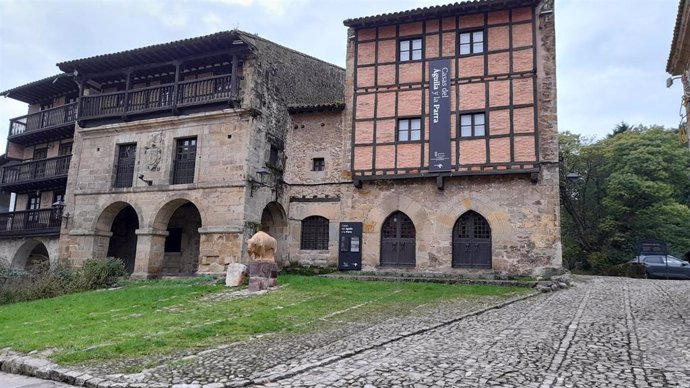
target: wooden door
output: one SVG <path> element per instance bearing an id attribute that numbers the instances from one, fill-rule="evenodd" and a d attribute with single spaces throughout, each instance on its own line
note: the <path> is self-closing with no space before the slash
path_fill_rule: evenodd
<path id="1" fill-rule="evenodd" d="M 470 267 L 491 268 L 491 229 L 486 219 L 479 214 L 473 211 L 469 211 L 461 216 L 456 223 L 453 229 L 453 258 L 452 263 L 453 267 Z"/>
<path id="2" fill-rule="evenodd" d="M 391 266 L 414 267 L 416 264 L 416 233 L 414 225 L 410 218 L 405 214 L 401 212 L 395 212 L 385 220 L 382 228 L 381 239 L 381 266 Z"/>

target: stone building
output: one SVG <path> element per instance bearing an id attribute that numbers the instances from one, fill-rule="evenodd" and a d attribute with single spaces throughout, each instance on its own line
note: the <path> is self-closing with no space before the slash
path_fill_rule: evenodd
<path id="1" fill-rule="evenodd" d="M 286 181 L 300 184 L 291 186 L 289 209 L 291 244 L 290 259 L 306 263 L 332 263 L 342 249 L 338 226 L 339 222 L 362 222 L 361 265 L 366 269 L 403 268 L 436 271 L 502 271 L 512 273 L 538 273 L 561 266 L 556 97 L 555 46 L 553 1 L 513 1 L 466 2 L 348 20 L 343 23 L 348 27 L 345 106 L 340 127 L 335 106 L 292 113 L 293 127 L 288 135 Z M 311 233 L 317 220 L 323 224 L 322 243 L 318 251 L 305 236 L 304 227 Z M 324 149 L 321 142 L 323 138 L 342 139 L 342 144 Z"/>
<path id="2" fill-rule="evenodd" d="M 279 261 L 311 265 L 339 265 L 348 269 L 459 272 L 505 272 L 530 275 L 561 266 L 559 217 L 554 18 L 552 0 L 483 0 L 347 20 L 347 65 L 345 70 L 246 33 L 233 31 L 57 64 L 64 73 L 52 84 L 76 85 L 78 112 L 64 138 L 73 140 L 74 148 L 65 182 L 64 206 L 57 207 L 60 217 L 59 244 L 48 255 L 78 265 L 89 257 L 118 256 L 137 277 L 222 272 L 229 262 L 246 262 L 246 239 L 260 228 L 278 239 Z M 53 98 L 62 98 L 74 94 L 74 88 L 53 93 Z M 31 84 L 4 93 L 15 98 L 19 90 L 33 90 Z M 39 104 L 46 98 L 26 99 L 31 104 Z"/>

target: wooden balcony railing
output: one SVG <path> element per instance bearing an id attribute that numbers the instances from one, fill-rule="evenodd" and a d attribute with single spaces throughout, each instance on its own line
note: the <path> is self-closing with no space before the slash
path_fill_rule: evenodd
<path id="1" fill-rule="evenodd" d="M 41 130 L 73 124 L 76 118 L 76 114 L 77 102 L 45 110 L 16 118 L 10 120 L 9 139 L 18 136 Z"/>
<path id="2" fill-rule="evenodd" d="M 79 119 L 91 119 L 151 112 L 195 105 L 200 105 L 215 102 L 229 101 L 238 97 L 238 88 L 234 79 L 231 75 L 222 75 L 203 79 L 166 84 L 143 88 L 81 97 L 81 106 L 79 112 Z"/>
<path id="3" fill-rule="evenodd" d="M 2 185 L 8 185 L 25 183 L 37 181 L 45 179 L 53 179 L 67 176 L 71 157 L 71 155 L 66 155 L 53 158 L 34 160 L 15 165 L 7 166 L 2 169 Z"/>
<path id="4" fill-rule="evenodd" d="M 61 223 L 63 210 L 63 206 L 56 206 L 52 208 L 0 213 L 0 236 L 18 236 L 41 235 L 50 235 L 59 234 Z"/>

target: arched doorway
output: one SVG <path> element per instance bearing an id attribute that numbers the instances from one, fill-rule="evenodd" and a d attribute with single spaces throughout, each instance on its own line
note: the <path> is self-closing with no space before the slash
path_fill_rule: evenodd
<path id="1" fill-rule="evenodd" d="M 411 219 L 403 212 L 397 211 L 387 217 L 383 224 L 381 232 L 381 266 L 411 267 L 415 267 L 416 263 L 416 232 L 415 227 Z"/>
<path id="2" fill-rule="evenodd" d="M 126 271 L 130 274 L 134 271 L 137 243 L 137 236 L 135 232 L 139 227 L 139 220 L 136 212 L 131 205 L 126 205 L 121 209 L 113 219 L 110 231 L 112 234 L 109 240 L 107 255 L 109 257 L 115 257 L 120 259 L 124 262 Z"/>
<path id="3" fill-rule="evenodd" d="M 468 267 L 491 268 L 492 264 L 491 243 L 491 229 L 489 224 L 485 218 L 475 211 L 468 211 L 457 220 L 453 229 L 453 252 L 452 267 Z"/>
<path id="4" fill-rule="evenodd" d="M 266 205 L 262 212 L 261 223 L 261 230 L 275 238 L 277 242 L 277 249 L 275 255 L 276 262 L 281 263 L 288 257 L 287 252 L 287 218 L 283 208 L 278 202 L 271 202 Z"/>
<path id="5" fill-rule="evenodd" d="M 11 268 L 25 270 L 29 272 L 37 272 L 43 270 L 48 269 L 50 265 L 50 260 L 49 253 L 45 245 L 41 242 L 37 240 L 29 240 L 22 245 L 15 254 L 11 264 Z"/>
<path id="6" fill-rule="evenodd" d="M 161 209 L 155 222 L 158 228 L 168 231 L 168 235 L 165 239 L 164 252 L 162 270 L 162 275 L 173 276 L 187 276 L 195 274 L 198 270 L 200 249 L 200 238 L 199 229 L 202 225 L 201 215 L 196 205 L 186 199 L 179 199 L 170 202 Z"/>

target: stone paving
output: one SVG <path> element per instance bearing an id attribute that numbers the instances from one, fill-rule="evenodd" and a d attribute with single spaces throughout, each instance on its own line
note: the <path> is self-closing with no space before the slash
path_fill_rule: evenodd
<path id="1" fill-rule="evenodd" d="M 608 278 L 591 278 L 587 283 L 571 289 L 522 301 L 369 350 L 324 366 L 316 367 L 288 378 L 265 383 L 264 387 L 332 387 L 349 386 L 368 387 L 663 387 L 690 387 L 690 282 L 640 280 Z"/>
<path id="2" fill-rule="evenodd" d="M 327 328 L 316 334 L 267 336 L 198 353 L 177 355 L 177 359 L 135 375 L 109 375 L 116 364 L 109 364 L 87 371 L 70 371 L 77 385 L 100 387 L 152 387 L 159 386 L 216 388 L 238 386 L 275 387 L 525 387 L 690 387 L 690 282 L 592 277 L 568 290 L 519 298 L 497 309 L 498 299 L 461 300 L 419 307 L 405 316 L 388 319 L 373 316 L 365 322 L 354 323 L 340 320 L 338 313 L 321 319 Z M 53 378 L 53 372 L 45 372 Z"/>

